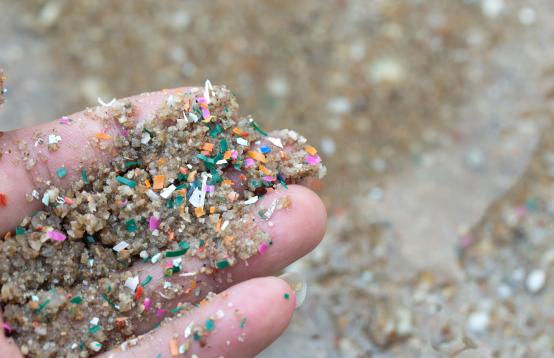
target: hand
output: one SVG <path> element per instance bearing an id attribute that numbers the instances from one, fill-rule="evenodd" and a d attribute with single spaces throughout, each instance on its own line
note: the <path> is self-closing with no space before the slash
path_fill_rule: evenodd
<path id="1" fill-rule="evenodd" d="M 291 185 L 288 190 L 278 190 L 265 196 L 258 205 L 267 207 L 277 196 L 288 194 L 291 199 L 291 207 L 277 211 L 272 218 L 272 227 L 265 222 L 259 222 L 260 227 L 271 235 L 273 244 L 266 254 L 249 259 L 247 264 L 242 262 L 222 272 L 222 276 L 232 273 L 233 285 L 213 277 L 202 277 L 211 291 L 220 292 L 217 298 L 191 312 L 187 316 L 164 323 L 160 328 L 148 333 L 125 351 L 115 349 L 102 355 L 107 357 L 129 356 L 170 357 L 183 339 L 183 332 L 191 322 L 203 324 L 209 316 L 223 311 L 224 316 L 216 321 L 216 326 L 204 347 L 195 341 L 186 354 L 196 354 L 201 357 L 252 357 L 274 341 L 287 327 L 295 307 L 295 296 L 289 285 L 277 277 L 269 277 L 309 252 L 319 243 L 324 233 L 326 222 L 325 208 L 315 193 L 301 186 Z M 64 179 L 56 178 L 56 169 L 63 165 L 68 168 L 81 167 L 97 160 L 109 162 L 109 151 L 100 151 L 87 145 L 89 138 L 102 129 L 102 124 L 88 119 L 82 111 L 68 117 L 73 119 L 72 125 L 62 125 L 57 121 L 37 126 L 4 133 L 0 137 L 0 189 L 5 201 L 0 202 L 0 233 L 13 230 L 24 217 L 41 208 L 41 204 L 36 200 L 29 202 L 25 197 L 40 185 L 36 179 L 40 177 L 51 178 L 56 185 L 69 186 L 79 175 L 70 171 Z M 27 170 L 21 160 L 28 148 L 31 159 L 36 157 L 38 149 L 34 144 L 33 134 L 38 131 L 44 134 L 52 133 L 54 128 L 62 139 L 60 149 L 54 152 L 42 151 L 48 156 L 46 161 L 38 160 L 32 169 Z M 144 120 L 176 89 L 131 97 L 130 101 L 137 107 L 137 120 Z M 139 272 L 141 280 L 149 274 L 155 278 L 148 286 L 151 290 L 164 279 L 160 266 L 140 264 L 132 269 Z M 0 333 L 0 357 L 13 357 L 22 355 L 11 339 Z M 182 271 L 191 271 L 200 264 L 197 259 L 187 259 Z M 157 323 L 155 318 L 141 323 L 141 332 L 146 333 Z M 237 318 L 236 312 L 240 313 L 241 320 Z M 21 146 L 22 142 L 29 145 Z"/>

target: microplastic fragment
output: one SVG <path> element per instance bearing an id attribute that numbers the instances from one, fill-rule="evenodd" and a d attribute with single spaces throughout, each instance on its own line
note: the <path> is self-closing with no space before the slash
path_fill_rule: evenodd
<path id="1" fill-rule="evenodd" d="M 93 351 L 98 352 L 102 349 L 102 344 L 98 342 L 94 341 L 92 342 L 91 342 L 89 346 Z"/>
<path id="2" fill-rule="evenodd" d="M 258 196 L 255 196 L 251 198 L 245 201 L 244 200 L 244 205 L 249 205 L 253 204 L 257 202 L 259 198 Z"/>
<path id="3" fill-rule="evenodd" d="M 150 283 L 153 277 L 150 275 L 149 275 L 141 282 L 141 286 L 145 286 L 149 283 Z"/>
<path id="4" fill-rule="evenodd" d="M 197 102 L 201 105 L 200 106 L 202 113 L 202 115 L 204 119 L 209 119 L 210 115 L 210 111 L 209 111 L 206 99 L 202 97 L 198 97 L 200 98 L 197 98 Z"/>
<path id="5" fill-rule="evenodd" d="M 108 134 L 103 132 L 99 132 L 95 134 L 96 138 L 98 138 L 100 140 L 110 140 L 112 138 L 111 135 Z"/>
<path id="6" fill-rule="evenodd" d="M 158 229 L 160 225 L 161 221 L 162 220 L 156 217 L 157 216 L 152 215 L 149 219 L 149 229 L 153 231 L 154 230 Z"/>
<path id="7" fill-rule="evenodd" d="M 259 149 L 261 153 L 266 154 L 270 153 L 272 149 L 267 146 L 261 146 Z"/>
<path id="8" fill-rule="evenodd" d="M 151 262 L 154 263 L 158 262 L 158 261 L 161 257 L 162 254 L 160 253 L 155 254 L 153 257 L 152 255 Z"/>
<path id="9" fill-rule="evenodd" d="M 204 96 L 206 100 L 206 103 L 209 104 L 211 103 L 210 92 L 214 90 L 210 80 L 206 80 L 205 83 L 204 92 Z"/>
<path id="10" fill-rule="evenodd" d="M 146 194 L 149 198 L 152 201 L 156 201 L 160 200 L 160 198 L 152 189 L 148 189 L 146 192 Z"/>
<path id="11" fill-rule="evenodd" d="M 193 324 L 194 326 L 194 322 L 190 322 L 188 326 L 185 328 L 184 333 L 184 337 L 187 338 L 191 335 Z"/>
<path id="12" fill-rule="evenodd" d="M 184 255 L 188 250 L 189 249 L 180 249 L 182 250 L 171 251 L 167 251 L 165 255 L 167 257 L 176 257 Z"/>
<path id="13" fill-rule="evenodd" d="M 265 138 L 271 143 L 276 146 L 282 149 L 284 148 L 282 142 L 282 140 L 280 138 L 270 137 Z"/>
<path id="14" fill-rule="evenodd" d="M 176 186 L 172 184 L 168 187 L 162 190 L 160 194 L 161 197 L 165 199 L 168 199 L 171 195 L 176 189 Z"/>
<path id="15" fill-rule="evenodd" d="M 61 167 L 56 170 L 57 177 L 58 176 L 60 178 L 64 178 L 67 174 L 67 169 L 65 167 Z"/>
<path id="16" fill-rule="evenodd" d="M 92 325 L 94 326 L 90 327 L 88 332 L 91 334 L 94 334 L 101 330 L 101 326 L 97 325 Z"/>
<path id="17" fill-rule="evenodd" d="M 248 168 L 255 166 L 255 162 L 254 159 L 250 158 L 246 158 L 244 161 L 244 165 L 247 169 Z"/>
<path id="18" fill-rule="evenodd" d="M 73 120 L 71 118 L 64 116 L 59 119 L 59 124 L 70 125 Z"/>
<path id="19" fill-rule="evenodd" d="M 129 245 L 126 241 L 122 241 L 113 247 L 113 249 L 114 251 L 119 252 L 129 247 Z"/>
<path id="20" fill-rule="evenodd" d="M 149 298 L 145 298 L 143 304 L 144 304 L 144 308 L 145 310 L 149 310 L 152 306 L 152 300 Z"/>
<path id="21" fill-rule="evenodd" d="M 211 319 L 207 319 L 205 323 L 206 330 L 209 332 L 210 332 L 215 328 L 215 324 L 213 320 Z"/>
<path id="22" fill-rule="evenodd" d="M 150 133 L 145 131 L 146 132 L 143 132 L 141 139 L 141 144 L 148 144 L 150 142 L 151 138 L 151 137 Z"/>
<path id="23" fill-rule="evenodd" d="M 159 190 L 163 189 L 165 182 L 165 176 L 163 175 L 157 175 L 153 176 L 153 184 L 152 188 L 155 190 Z"/>
<path id="24" fill-rule="evenodd" d="M 131 289 L 132 292 L 136 292 L 135 291 L 139 283 L 139 279 L 138 275 L 136 276 L 127 278 L 124 285 L 128 288 Z"/>
<path id="25" fill-rule="evenodd" d="M 224 269 L 229 267 L 230 265 L 230 263 L 226 260 L 221 260 L 223 261 L 218 261 L 216 264 L 217 268 L 220 269 Z"/>
<path id="26" fill-rule="evenodd" d="M 127 178 L 121 176 L 117 176 L 116 179 L 121 184 L 129 186 L 131 188 L 135 188 L 137 184 L 136 182 Z"/>
<path id="27" fill-rule="evenodd" d="M 265 252 L 266 254 L 268 247 L 269 249 L 269 244 L 265 242 L 258 247 L 258 251 L 260 254 L 261 255 L 265 255 Z"/>
<path id="28" fill-rule="evenodd" d="M 248 141 L 244 139 L 239 137 L 240 138 L 236 138 L 236 142 L 240 145 L 244 146 L 248 146 L 249 144 L 249 142 Z"/>
<path id="29" fill-rule="evenodd" d="M 88 184 L 89 182 L 87 173 L 86 169 L 82 169 L 81 171 L 81 175 L 83 183 Z"/>
<path id="30" fill-rule="evenodd" d="M 67 236 L 63 233 L 59 231 L 55 230 L 52 230 L 47 233 L 47 235 L 48 237 L 55 241 L 65 241 L 67 238 Z"/>
<path id="31" fill-rule="evenodd" d="M 313 156 L 315 156 L 317 153 L 317 151 L 314 147 L 310 145 L 306 145 L 305 150 L 307 153 Z"/>
<path id="32" fill-rule="evenodd" d="M 81 304 L 82 302 L 82 298 L 80 296 L 77 296 L 73 297 L 70 301 L 71 303 L 76 304 Z"/>
<path id="33" fill-rule="evenodd" d="M 102 98 L 98 97 L 97 96 L 97 100 L 100 105 L 107 107 L 111 106 L 117 101 L 114 97 L 109 103 L 104 102 Z"/>
<path id="34" fill-rule="evenodd" d="M 127 231 L 129 232 L 133 232 L 137 231 L 137 225 L 135 220 L 134 219 L 130 219 L 125 222 L 126 223 Z"/>
<path id="35" fill-rule="evenodd" d="M 48 143 L 51 144 L 55 144 L 59 143 L 62 139 L 61 136 L 54 134 L 49 134 L 48 139 Z"/>
<path id="36" fill-rule="evenodd" d="M 321 158 L 317 155 L 310 155 L 308 154 L 305 158 L 306 163 L 307 163 L 311 165 L 316 165 L 320 163 L 321 162 Z"/>

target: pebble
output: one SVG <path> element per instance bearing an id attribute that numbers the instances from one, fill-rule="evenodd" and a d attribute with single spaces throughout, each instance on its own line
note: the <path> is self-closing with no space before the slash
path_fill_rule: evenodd
<path id="1" fill-rule="evenodd" d="M 520 22 L 524 25 L 529 25 L 533 24 L 536 20 L 536 14 L 534 10 L 530 8 L 526 7 L 519 10 L 518 14 L 518 18 Z"/>
<path id="2" fill-rule="evenodd" d="M 394 58 L 390 58 L 386 57 L 377 60 L 370 65 L 367 76 L 368 83 L 380 84 L 381 83 L 387 83 L 394 84 L 402 81 L 405 76 L 405 72 L 403 66 Z"/>
<path id="3" fill-rule="evenodd" d="M 483 167 L 485 162 L 485 156 L 483 152 L 478 148 L 473 148 L 471 149 L 465 153 L 465 157 L 464 160 L 466 165 L 471 169 L 477 170 Z"/>
<path id="4" fill-rule="evenodd" d="M 337 114 L 345 114 L 351 111 L 351 104 L 349 99 L 345 97 L 336 97 L 331 99 L 330 99 L 327 104 L 327 109 L 331 112 Z"/>
<path id="5" fill-rule="evenodd" d="M 323 137 L 321 141 L 321 149 L 324 154 L 329 156 L 333 155 L 336 151 L 336 147 L 335 143 L 333 139 L 329 137 Z"/>
<path id="6" fill-rule="evenodd" d="M 544 287 L 546 280 L 546 275 L 544 271 L 539 269 L 538 269 L 531 271 L 528 275 L 525 282 L 527 290 L 532 293 L 537 293 Z"/>
<path id="7" fill-rule="evenodd" d="M 498 17 L 503 10 L 505 5 L 503 0 L 482 0 L 481 5 L 481 9 L 483 14 L 488 17 L 490 18 L 494 18 Z"/>
<path id="8" fill-rule="evenodd" d="M 289 87 L 288 83 L 285 78 L 279 77 L 274 77 L 270 79 L 269 79 L 266 85 L 268 90 L 273 96 L 278 97 L 285 97 L 289 92 Z"/>
<path id="9" fill-rule="evenodd" d="M 474 333 L 481 333 L 485 331 L 489 325 L 490 317 L 488 313 L 483 311 L 475 311 L 469 315 L 466 326 L 468 330 Z"/>
<path id="10" fill-rule="evenodd" d="M 370 191 L 370 198 L 374 201 L 378 201 L 382 200 L 384 194 L 382 189 L 379 187 L 373 187 Z"/>

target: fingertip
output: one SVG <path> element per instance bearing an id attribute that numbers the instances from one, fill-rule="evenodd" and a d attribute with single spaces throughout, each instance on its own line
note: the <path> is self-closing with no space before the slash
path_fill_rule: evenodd
<path id="1" fill-rule="evenodd" d="M 141 337 L 140 343 L 126 351 L 120 350 L 105 353 L 102 357 L 111 356 L 154 356 L 159 353 L 165 356 L 171 355 L 171 349 L 187 342 L 188 346 L 187 354 L 195 354 L 199 356 L 251 357 L 256 355 L 268 346 L 283 333 L 291 320 L 295 307 L 295 297 L 292 288 L 284 281 L 275 277 L 264 277 L 249 280 L 238 284 L 221 293 L 213 300 L 206 303 L 182 318 L 169 321 L 157 329 Z M 209 320 L 211 328 L 208 332 L 204 331 L 199 339 L 193 338 L 190 333 L 183 333 L 196 325 L 204 326 Z"/>
<path id="2" fill-rule="evenodd" d="M 253 260 L 275 261 L 270 269 L 280 269 L 310 252 L 318 245 L 324 236 L 327 220 L 327 215 L 325 207 L 318 195 L 308 188 L 298 185 L 291 185 L 286 189 L 282 188 L 272 193 L 267 194 L 257 208 L 267 208 L 277 199 L 283 197 L 289 197 L 290 203 L 286 208 L 276 210 L 269 220 L 258 220 L 259 227 L 270 235 L 272 245 L 265 255 L 259 256 Z M 270 270 L 267 274 L 275 272 Z"/>
<path id="3" fill-rule="evenodd" d="M 180 87 L 152 92 L 145 92 L 135 96 L 129 97 L 127 98 L 135 107 L 134 109 L 135 119 L 140 122 L 150 118 L 152 114 L 160 108 L 164 102 L 166 102 L 171 95 L 175 95 L 181 93 L 186 94 L 184 93 L 198 92 L 202 91 L 202 87 Z"/>

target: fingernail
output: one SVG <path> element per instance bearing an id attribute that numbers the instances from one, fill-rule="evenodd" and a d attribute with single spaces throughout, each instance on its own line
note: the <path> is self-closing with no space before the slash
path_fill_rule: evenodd
<path id="1" fill-rule="evenodd" d="M 307 293 L 307 283 L 303 276 L 296 272 L 287 272 L 283 274 L 278 277 L 288 283 L 291 288 L 295 294 L 296 298 L 296 310 L 302 305 L 305 300 Z"/>

